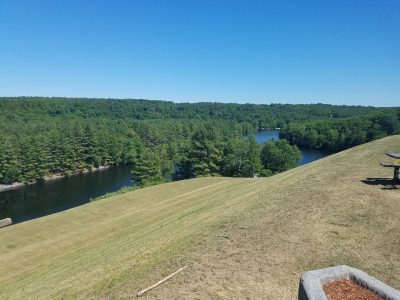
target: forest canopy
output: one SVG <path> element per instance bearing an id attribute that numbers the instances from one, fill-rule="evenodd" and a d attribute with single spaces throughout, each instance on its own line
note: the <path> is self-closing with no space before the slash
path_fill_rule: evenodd
<path id="1" fill-rule="evenodd" d="M 280 137 L 289 141 L 289 142 L 303 147 L 326 150 L 332 152 L 336 152 L 389 135 L 400 134 L 400 109 L 383 112 L 379 112 L 368 115 L 342 119 L 327 119 L 302 122 L 298 122 L 287 124 L 280 132 Z"/>
<path id="2" fill-rule="evenodd" d="M 262 150 L 252 136 L 256 129 L 283 127 L 282 136 L 292 144 L 303 145 L 318 148 L 341 149 L 365 140 L 365 135 L 370 139 L 398 132 L 399 113 L 392 109 L 355 106 L 338 106 L 322 104 L 297 105 L 277 104 L 266 105 L 222 103 L 176 103 L 165 101 L 137 100 L 22 97 L 1 97 L 0 102 L 0 185 L 16 182 L 40 181 L 53 174 L 74 174 L 93 167 L 132 164 L 134 180 L 143 185 L 202 176 L 234 176 L 249 177 L 256 173 L 267 175 L 283 170 L 266 163 Z M 347 138 L 341 138 L 349 132 L 358 137 L 352 142 Z M 280 143 L 277 147 L 295 147 Z M 392 119 L 388 122 L 384 121 L 389 114 Z M 355 134 L 356 127 L 364 133 Z M 334 141 L 335 147 L 327 146 Z M 293 162 L 287 167 L 294 167 Z"/>

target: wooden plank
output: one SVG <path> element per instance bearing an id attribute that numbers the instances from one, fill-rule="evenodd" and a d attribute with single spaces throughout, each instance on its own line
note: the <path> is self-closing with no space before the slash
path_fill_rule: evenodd
<path id="1" fill-rule="evenodd" d="M 380 163 L 380 165 L 384 167 L 388 167 L 399 168 L 400 166 L 400 164 L 386 163 Z"/>
<path id="2" fill-rule="evenodd" d="M 186 264 L 185 266 L 181 268 L 175 272 L 169 275 L 151 286 L 144 289 L 139 292 L 138 291 L 137 297 L 139 297 L 143 295 L 145 293 L 161 284 L 174 276 L 188 267 L 187 266 Z"/>
<path id="3" fill-rule="evenodd" d="M 387 156 L 397 159 L 400 159 L 400 153 L 386 153 Z"/>

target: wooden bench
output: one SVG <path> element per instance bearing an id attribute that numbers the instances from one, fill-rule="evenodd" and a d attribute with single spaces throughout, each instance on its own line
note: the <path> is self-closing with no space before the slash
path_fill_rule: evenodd
<path id="1" fill-rule="evenodd" d="M 400 182 L 399 172 L 400 170 L 400 161 L 396 161 L 397 160 L 400 160 L 400 153 L 386 153 L 386 155 L 390 157 L 395 159 L 395 160 L 393 163 L 380 163 L 381 166 L 386 167 L 390 167 L 394 169 L 393 181 L 396 182 Z"/>

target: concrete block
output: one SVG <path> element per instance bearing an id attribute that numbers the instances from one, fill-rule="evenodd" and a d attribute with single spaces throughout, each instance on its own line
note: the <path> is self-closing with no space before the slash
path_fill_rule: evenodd
<path id="1" fill-rule="evenodd" d="M 7 226 L 12 224 L 12 222 L 11 218 L 8 218 L 0 220 L 0 228 Z"/>
<path id="2" fill-rule="evenodd" d="M 306 272 L 301 276 L 298 297 L 299 300 L 328 300 L 323 290 L 323 284 L 340 279 L 349 279 L 370 290 L 381 296 L 386 300 L 400 300 L 400 291 L 397 290 L 391 287 L 362 271 L 345 265 L 338 266 Z"/>

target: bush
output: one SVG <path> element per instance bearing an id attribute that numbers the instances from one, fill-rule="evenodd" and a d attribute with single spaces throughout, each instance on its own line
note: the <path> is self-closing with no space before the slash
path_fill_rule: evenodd
<path id="1" fill-rule="evenodd" d="M 261 160 L 264 168 L 274 173 L 282 172 L 295 167 L 298 166 L 300 159 L 300 151 L 297 146 L 289 144 L 287 140 L 278 140 L 276 141 L 269 141 L 265 143 L 261 152 Z"/>

